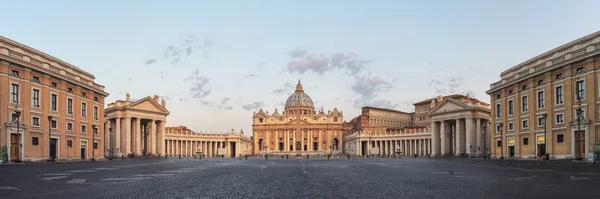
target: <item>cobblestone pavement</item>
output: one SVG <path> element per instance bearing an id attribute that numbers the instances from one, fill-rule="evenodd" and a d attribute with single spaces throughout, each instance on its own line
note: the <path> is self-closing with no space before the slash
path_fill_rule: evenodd
<path id="1" fill-rule="evenodd" d="M 278 158 L 262 159 L 146 159 L 64 164 L 40 164 L 6 165 L 0 166 L 0 198 L 261 198 L 520 198 L 600 198 L 600 164 L 585 164 L 566 162 L 512 161 L 504 160 L 446 159 L 416 159 L 412 158 L 392 159 L 282 159 Z"/>

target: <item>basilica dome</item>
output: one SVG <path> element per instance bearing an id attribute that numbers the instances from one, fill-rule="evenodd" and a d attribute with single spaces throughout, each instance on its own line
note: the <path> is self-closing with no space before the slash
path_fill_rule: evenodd
<path id="1" fill-rule="evenodd" d="M 300 103 L 300 107 L 306 108 L 307 107 L 311 107 L 309 108 L 314 109 L 314 105 L 312 100 L 309 95 L 304 92 L 302 86 L 299 79 L 298 79 L 298 83 L 296 87 L 296 91 L 291 95 L 290 95 L 286 101 L 285 107 L 286 109 L 290 108 L 294 108 L 297 107 L 297 102 L 299 102 Z"/>

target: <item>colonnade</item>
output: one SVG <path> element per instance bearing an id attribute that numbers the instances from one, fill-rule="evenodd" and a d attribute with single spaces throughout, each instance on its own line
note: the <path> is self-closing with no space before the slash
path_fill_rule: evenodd
<path id="1" fill-rule="evenodd" d="M 432 133 L 432 155 L 453 155 L 462 156 L 460 155 L 473 156 L 483 154 L 486 148 L 491 148 L 488 143 L 483 140 L 489 140 L 489 138 L 485 138 L 486 133 L 489 129 L 489 120 L 484 118 L 470 117 L 466 117 L 464 118 L 459 118 L 448 120 L 444 120 L 432 121 L 431 125 Z"/>
<path id="2" fill-rule="evenodd" d="M 107 156 L 114 156 L 118 157 L 125 156 L 132 154 L 136 156 L 147 155 L 163 155 L 165 150 L 159 150 L 164 148 L 164 143 L 158 140 L 164 140 L 164 134 L 165 124 L 164 120 L 148 119 L 140 117 L 125 116 L 105 119 L 105 148 Z"/>
<path id="3" fill-rule="evenodd" d="M 166 148 L 166 154 L 170 156 L 179 156 L 190 157 L 196 155 L 198 155 L 200 151 L 204 157 L 236 157 L 239 155 L 243 155 L 251 153 L 250 151 L 246 151 L 242 148 L 243 146 L 236 141 L 206 141 L 188 140 L 179 138 L 171 139 L 168 138 L 165 142 Z"/>
<path id="4" fill-rule="evenodd" d="M 266 144 L 268 152 L 295 152 L 299 151 L 306 152 L 323 152 L 332 150 L 341 150 L 342 146 L 342 132 L 339 130 L 326 129 L 328 130 L 310 129 L 306 129 L 297 134 L 295 130 L 285 130 L 279 129 L 274 131 L 268 130 L 262 134 L 266 136 L 254 137 L 254 152 L 263 152 Z M 261 133 L 253 133 L 256 135 Z"/>
<path id="5" fill-rule="evenodd" d="M 427 155 L 431 153 L 431 140 L 428 138 L 413 138 L 415 139 L 386 140 L 369 140 L 363 139 L 357 140 L 357 146 L 356 144 L 357 151 L 357 155 L 379 155 L 383 156 L 394 155 L 399 152 L 403 155 Z"/>

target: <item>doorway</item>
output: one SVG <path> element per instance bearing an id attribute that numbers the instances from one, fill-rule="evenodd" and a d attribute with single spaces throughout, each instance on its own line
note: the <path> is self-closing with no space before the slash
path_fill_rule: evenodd
<path id="1" fill-rule="evenodd" d="M 279 144 L 279 151 L 283 151 L 284 149 L 284 144 L 285 143 L 281 142 Z"/>
<path id="2" fill-rule="evenodd" d="M 80 149 L 81 159 L 86 159 L 86 152 L 87 152 L 86 148 L 87 142 L 82 142 L 84 141 L 80 142 L 81 147 Z"/>
<path id="3" fill-rule="evenodd" d="M 575 153 L 576 159 L 580 159 L 579 160 L 586 158 L 585 155 L 585 131 L 575 131 Z"/>
<path id="4" fill-rule="evenodd" d="M 49 156 L 51 160 L 56 160 L 57 154 L 57 147 L 58 139 L 54 138 L 51 138 L 50 141 L 50 149 Z"/>
<path id="5" fill-rule="evenodd" d="M 313 142 L 313 149 L 314 151 L 318 151 L 318 142 Z"/>
<path id="6" fill-rule="evenodd" d="M 508 152 L 507 152 L 509 156 L 510 157 L 514 157 L 515 153 L 515 146 L 508 146 Z"/>
<path id="7" fill-rule="evenodd" d="M 545 155 L 546 154 L 545 147 L 545 143 L 539 143 L 541 144 L 537 144 L 538 157 L 541 157 Z"/>
<path id="8" fill-rule="evenodd" d="M 19 145 L 20 135 L 18 134 L 11 134 L 10 145 L 11 156 L 10 161 L 20 161 L 20 154 Z"/>

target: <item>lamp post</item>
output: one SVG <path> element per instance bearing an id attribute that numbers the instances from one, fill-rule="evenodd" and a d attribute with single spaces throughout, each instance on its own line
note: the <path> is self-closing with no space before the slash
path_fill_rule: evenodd
<path id="1" fill-rule="evenodd" d="M 577 116 L 578 132 L 582 131 L 581 130 L 581 126 L 580 124 L 582 119 L 584 119 L 583 116 L 583 110 L 581 108 L 581 100 L 582 100 L 580 95 L 578 93 L 577 97 L 578 105 L 577 113 L 576 111 Z M 577 154 L 581 154 L 580 147 L 577 146 Z M 579 160 L 581 160 L 581 158 L 579 157 L 576 158 Z"/>
<path id="2" fill-rule="evenodd" d="M 92 156 L 91 161 L 96 161 L 95 156 L 95 152 L 94 154 L 95 148 L 95 135 L 97 132 L 97 125 L 93 124 L 95 125 L 92 125 L 92 132 L 93 130 L 92 135 L 93 139 L 92 140 Z"/>
<path id="3" fill-rule="evenodd" d="M 546 126 L 547 114 L 545 113 L 541 115 L 543 116 L 542 117 L 544 121 L 544 126 L 543 124 L 544 132 L 544 150 L 545 154 L 543 155 L 545 155 L 544 159 L 547 160 L 549 160 L 549 154 L 547 148 L 548 148 L 547 139 L 547 131 Z"/>
<path id="4" fill-rule="evenodd" d="M 21 142 L 22 136 L 20 132 L 20 118 L 21 112 L 19 111 L 15 111 L 15 115 L 17 116 L 17 133 L 19 136 L 19 142 L 18 140 L 19 145 L 18 149 L 19 151 L 19 155 L 18 160 L 14 161 L 16 162 L 20 162 L 22 161 L 21 156 L 22 158 L 22 152 L 21 150 L 22 146 Z"/>
<path id="5" fill-rule="evenodd" d="M 503 124 L 501 124 L 503 123 L 499 124 L 500 128 L 501 139 L 500 146 L 501 154 L 500 159 L 504 159 L 503 152 L 503 135 L 502 137 L 503 133 Z"/>
<path id="6" fill-rule="evenodd" d="M 47 162 L 53 162 L 54 160 L 53 156 L 52 158 L 51 143 L 51 131 L 52 119 L 53 117 L 51 116 L 46 117 L 48 118 L 48 124 L 49 124 L 48 128 L 49 132 L 48 130 L 49 135 L 48 140 L 48 148 L 49 156 Z"/>

